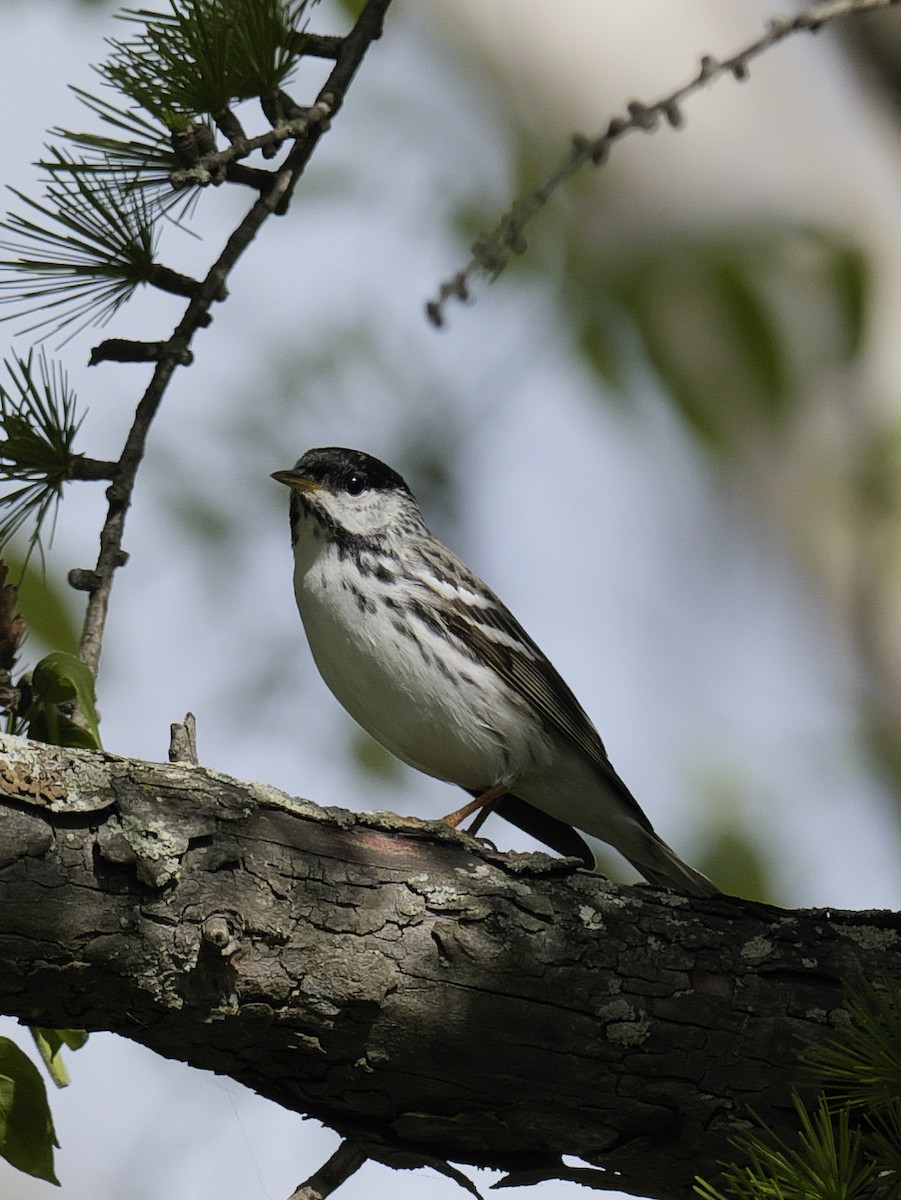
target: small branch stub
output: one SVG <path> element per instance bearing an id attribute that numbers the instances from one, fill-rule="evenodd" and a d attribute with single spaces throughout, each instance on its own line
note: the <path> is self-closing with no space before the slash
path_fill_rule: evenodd
<path id="1" fill-rule="evenodd" d="M 168 756 L 170 762 L 180 762 L 198 765 L 199 761 L 197 753 L 196 734 L 196 717 L 190 712 L 185 715 L 184 723 L 173 723 L 170 727 L 170 741 Z"/>
<path id="2" fill-rule="evenodd" d="M 112 481 L 115 477 L 117 466 L 115 462 L 104 460 L 98 460 L 82 455 L 75 455 L 70 461 L 68 471 L 68 478 L 74 481 Z"/>
<path id="3" fill-rule="evenodd" d="M 112 362 L 144 363 L 161 361 L 172 358 L 178 366 L 188 366 L 193 363 L 194 355 L 187 347 L 173 348 L 169 341 L 142 341 L 114 338 L 105 340 L 91 350 L 89 365 L 93 366 L 105 361 Z"/>
<path id="4" fill-rule="evenodd" d="M 73 568 L 69 572 L 67 577 L 69 585 L 74 589 L 80 591 L 91 592 L 97 590 L 100 586 L 102 581 L 100 575 L 96 571 L 88 569 Z"/>

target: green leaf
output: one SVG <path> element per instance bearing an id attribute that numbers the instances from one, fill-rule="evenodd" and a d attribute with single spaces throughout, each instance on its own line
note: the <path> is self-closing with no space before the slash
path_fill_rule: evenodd
<path id="1" fill-rule="evenodd" d="M 52 744 L 90 749 L 100 749 L 101 745 L 95 701 L 94 679 L 88 668 L 75 656 L 63 651 L 54 651 L 41 660 L 34 669 L 32 678 L 33 700 L 27 716 L 29 736 Z M 59 712 L 59 706 L 75 702 L 86 724 L 86 728 L 79 726 L 66 714 Z"/>
<path id="2" fill-rule="evenodd" d="M 14 1167 L 34 1177 L 59 1185 L 53 1166 L 53 1149 L 58 1146 L 43 1080 L 34 1064 L 15 1043 L 6 1038 L 0 1038 L 0 1154 Z"/>
<path id="3" fill-rule="evenodd" d="M 70 1079 L 60 1051 L 65 1046 L 72 1050 L 80 1049 L 86 1042 L 89 1036 L 86 1031 L 73 1029 L 54 1029 L 32 1026 L 30 1031 L 48 1071 L 55 1084 L 61 1088 L 69 1085 Z"/>

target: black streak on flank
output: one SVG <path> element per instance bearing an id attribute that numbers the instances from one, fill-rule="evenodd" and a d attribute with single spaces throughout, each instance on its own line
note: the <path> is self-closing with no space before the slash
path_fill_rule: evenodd
<path id="1" fill-rule="evenodd" d="M 376 604 L 358 588 L 351 584 L 349 589 L 354 599 L 361 614 L 374 613 L 376 610 Z"/>

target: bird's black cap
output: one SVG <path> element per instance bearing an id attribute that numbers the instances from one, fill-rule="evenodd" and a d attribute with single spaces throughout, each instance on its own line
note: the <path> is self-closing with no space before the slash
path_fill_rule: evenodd
<path id="1" fill-rule="evenodd" d="M 288 485 L 301 489 L 319 486 L 334 489 L 343 488 L 351 475 L 359 476 L 365 487 L 379 491 L 401 490 L 411 495 L 410 490 L 403 478 L 387 464 L 363 451 L 340 447 L 322 447 L 309 450 L 300 458 L 292 469 L 273 473 L 273 478 Z"/>

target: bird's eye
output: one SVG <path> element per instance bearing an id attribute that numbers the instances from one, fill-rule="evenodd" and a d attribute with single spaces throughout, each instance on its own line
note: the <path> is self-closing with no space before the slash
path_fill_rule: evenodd
<path id="1" fill-rule="evenodd" d="M 358 496 L 364 491 L 367 485 L 366 477 L 360 473 L 354 472 L 347 477 L 345 484 L 346 491 L 353 496 Z"/>

